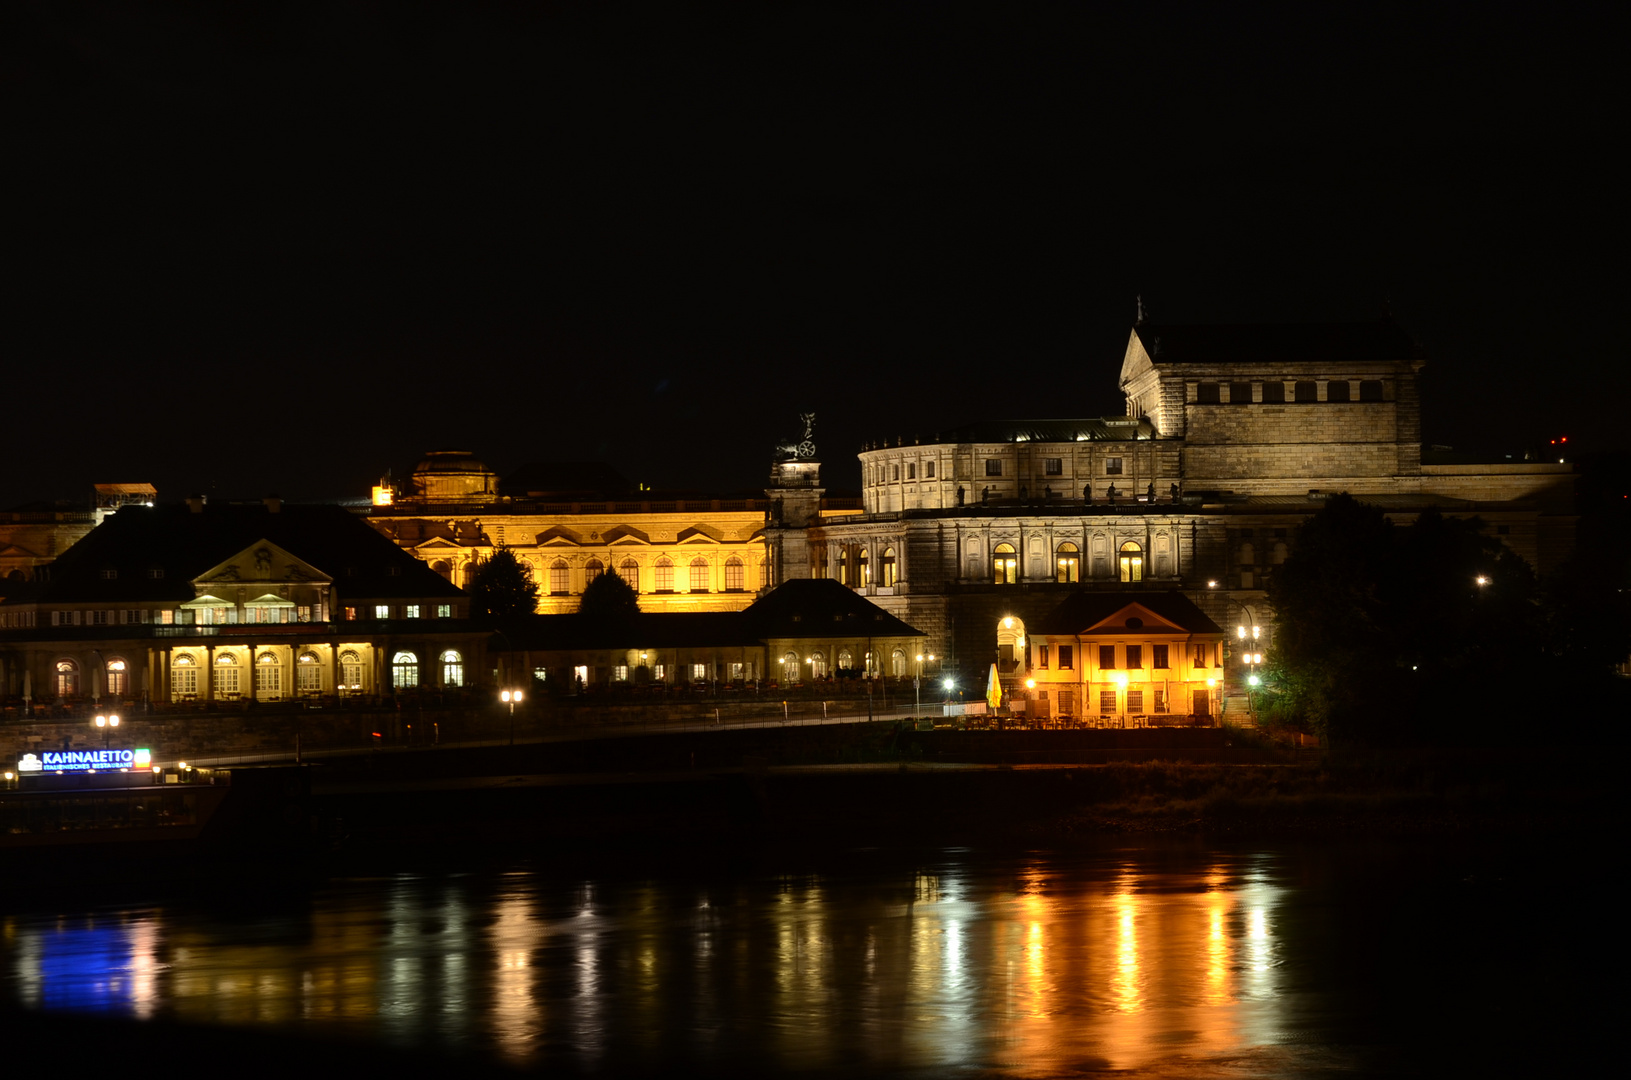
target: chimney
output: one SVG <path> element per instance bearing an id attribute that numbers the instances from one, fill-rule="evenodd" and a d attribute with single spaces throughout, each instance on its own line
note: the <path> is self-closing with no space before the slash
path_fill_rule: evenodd
<path id="1" fill-rule="evenodd" d="M 207 496 L 203 495 L 191 495 L 186 498 L 186 502 L 191 513 L 201 513 L 207 500 Z"/>
<path id="2" fill-rule="evenodd" d="M 279 513 L 281 508 L 281 497 L 274 493 L 265 497 L 263 501 L 269 513 Z"/>

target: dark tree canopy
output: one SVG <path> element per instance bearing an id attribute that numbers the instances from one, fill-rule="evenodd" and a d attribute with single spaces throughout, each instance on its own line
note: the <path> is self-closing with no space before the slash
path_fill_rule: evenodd
<path id="1" fill-rule="evenodd" d="M 1480 520 L 1446 518 L 1430 508 L 1409 525 L 1394 525 L 1378 509 L 1340 495 L 1300 527 L 1289 557 L 1273 576 L 1269 592 L 1277 614 L 1278 628 L 1268 674 L 1267 711 L 1303 721 L 1338 742 L 1428 741 L 1478 728 L 1495 704 L 1488 696 L 1493 676 L 1504 675 L 1507 695 L 1537 675 L 1548 650 L 1536 580 L 1527 563 L 1484 532 Z"/>
<path id="2" fill-rule="evenodd" d="M 580 602 L 580 612 L 596 622 L 610 624 L 629 621 L 639 613 L 638 594 L 619 574 L 603 571 L 585 589 Z"/>
<path id="3" fill-rule="evenodd" d="M 477 617 L 503 620 L 534 613 L 537 605 L 538 589 L 529 565 L 518 558 L 507 547 L 501 547 L 476 569 L 471 591 L 474 613 Z"/>

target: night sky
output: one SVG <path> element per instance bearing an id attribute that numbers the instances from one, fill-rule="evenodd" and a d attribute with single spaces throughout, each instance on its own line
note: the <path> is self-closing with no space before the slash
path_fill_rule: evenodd
<path id="1" fill-rule="evenodd" d="M 85 497 L 93 482 L 151 480 L 165 497 L 360 496 L 389 467 L 401 478 L 429 448 L 470 448 L 503 474 L 528 460 L 601 459 L 653 487 L 762 488 L 772 446 L 812 409 L 828 487 L 858 487 L 862 441 L 933 433 L 969 419 L 1118 414 L 1118 369 L 1139 294 L 1155 322 L 1368 319 L 1388 311 L 1427 348 L 1425 441 L 1506 453 L 1566 433 L 1581 451 L 1628 448 L 1626 334 L 1624 91 L 1618 32 L 1581 9 L 1532 5 L 944 5 L 670 5 L 450 3 L 68 4 L 15 0 L 0 11 L 0 129 L 6 133 L 0 505 Z"/>

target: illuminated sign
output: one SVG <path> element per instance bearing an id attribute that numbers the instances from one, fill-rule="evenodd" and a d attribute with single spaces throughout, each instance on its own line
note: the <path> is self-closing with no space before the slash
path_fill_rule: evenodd
<path id="1" fill-rule="evenodd" d="M 18 772 L 37 772 L 78 773 L 151 767 L 151 752 L 147 749 L 105 749 L 76 751 L 42 751 L 39 755 L 27 754 L 19 761 Z"/>

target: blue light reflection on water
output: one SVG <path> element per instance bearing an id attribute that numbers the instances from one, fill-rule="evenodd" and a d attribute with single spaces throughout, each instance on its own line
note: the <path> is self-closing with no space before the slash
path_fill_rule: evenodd
<path id="1" fill-rule="evenodd" d="M 474 1053 L 515 1064 L 594 1070 L 675 1065 L 923 1072 L 973 1065 L 1024 1076 L 1109 1068 L 1159 1074 L 1224 1072 L 1245 1060 L 1266 1074 L 1342 1065 L 1355 1026 L 1328 1003 L 1342 992 L 1329 923 L 1331 889 L 1307 888 L 1270 853 L 1131 853 L 998 859 L 958 852 L 904 866 L 876 860 L 808 874 L 663 882 L 625 878 L 563 882 L 525 873 L 336 882 L 269 912 L 145 909 L 60 917 L 19 914 L 0 920 L 0 994 L 28 1007 L 294 1030 L 316 1025 L 390 1046 Z"/>

